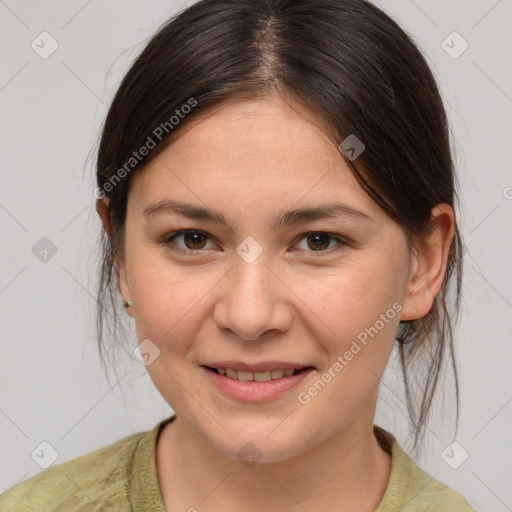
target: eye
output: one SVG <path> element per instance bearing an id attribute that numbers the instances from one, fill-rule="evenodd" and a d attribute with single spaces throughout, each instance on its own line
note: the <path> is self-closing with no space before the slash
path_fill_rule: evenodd
<path id="1" fill-rule="evenodd" d="M 330 249 L 330 244 L 333 240 L 337 242 L 337 245 L 349 245 L 344 240 L 339 237 L 327 233 L 320 232 L 316 232 L 312 233 L 308 233 L 304 234 L 300 240 L 306 240 L 306 248 L 301 250 L 305 250 L 312 249 L 308 252 L 327 252 L 326 249 Z"/>
<path id="2" fill-rule="evenodd" d="M 207 248 L 207 241 L 211 239 L 209 235 L 201 231 L 189 229 L 190 230 L 182 230 L 171 233 L 163 238 L 160 243 L 169 247 L 173 250 L 179 252 L 187 252 L 191 253 L 200 252 Z M 304 233 L 298 241 L 306 241 L 306 246 L 299 247 L 299 250 L 304 250 L 308 252 L 327 252 L 332 248 L 331 244 L 334 240 L 338 246 L 348 246 L 348 242 L 337 236 L 322 232 Z M 176 239 L 182 239 L 184 246 L 176 243 Z"/>
<path id="3" fill-rule="evenodd" d="M 200 251 L 205 248 L 205 240 L 209 239 L 208 234 L 195 230 L 180 230 L 182 231 L 174 232 L 167 236 L 162 240 L 162 244 L 170 246 L 174 250 L 181 252 L 191 252 Z M 184 249 L 173 241 L 179 238 L 183 236 L 183 241 L 185 245 Z"/>

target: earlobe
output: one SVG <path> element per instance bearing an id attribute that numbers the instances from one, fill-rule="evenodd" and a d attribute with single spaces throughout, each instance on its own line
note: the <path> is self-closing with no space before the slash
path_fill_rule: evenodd
<path id="1" fill-rule="evenodd" d="M 455 223 L 453 209 L 445 203 L 436 205 L 432 210 L 431 216 L 430 231 L 427 237 L 417 244 L 411 263 L 410 273 L 404 298 L 401 320 L 413 320 L 426 316 L 433 306 L 435 298 L 441 289 L 444 280 L 448 257 L 454 233 Z"/>
<path id="2" fill-rule="evenodd" d="M 126 269 L 124 264 L 120 262 L 119 267 L 119 289 L 123 303 L 126 301 L 131 302 L 126 273 Z M 132 317 L 135 315 L 133 315 L 132 304 L 127 307 L 124 303 L 125 310 L 128 315 Z"/>
<path id="3" fill-rule="evenodd" d="M 131 306 L 126 307 L 126 302 L 131 302 L 126 266 L 124 252 L 124 248 L 120 248 L 120 250 L 118 254 L 118 258 L 116 262 L 116 271 L 118 278 L 118 286 L 121 297 L 125 311 L 129 316 L 133 317 L 133 311 Z"/>
<path id="4" fill-rule="evenodd" d="M 415 280 L 411 281 L 407 289 L 406 295 L 403 302 L 403 308 L 401 314 L 401 320 L 416 320 L 426 315 L 430 310 L 433 304 L 437 292 L 434 293 L 433 281 L 430 279 L 430 275 L 426 275 L 420 274 Z"/>

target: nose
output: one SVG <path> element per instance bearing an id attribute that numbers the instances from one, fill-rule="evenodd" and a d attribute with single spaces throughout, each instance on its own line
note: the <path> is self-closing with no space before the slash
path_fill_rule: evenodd
<path id="1" fill-rule="evenodd" d="M 242 258 L 236 258 L 232 269 L 221 282 L 222 286 L 215 309 L 214 320 L 217 326 L 221 331 L 230 332 L 239 339 L 253 341 L 264 337 L 265 333 L 271 331 L 275 336 L 276 332 L 284 332 L 288 330 L 292 321 L 292 317 L 289 300 L 292 293 L 283 281 L 286 281 L 269 264 L 268 260 L 263 254 L 250 264 Z"/>

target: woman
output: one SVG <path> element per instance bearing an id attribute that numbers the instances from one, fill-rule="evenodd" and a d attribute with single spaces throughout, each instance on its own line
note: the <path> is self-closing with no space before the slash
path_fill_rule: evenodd
<path id="1" fill-rule="evenodd" d="M 53 467 L 17 485 L 0 497 L 0 510 L 96 510 L 207 511 L 385 511 L 390 510 L 471 511 L 464 497 L 421 470 L 387 431 L 373 424 L 380 380 L 396 342 L 400 354 L 416 447 L 420 443 L 445 358 L 455 367 L 452 332 L 458 308 L 462 267 L 461 239 L 455 216 L 456 188 L 445 112 L 434 78 L 418 48 L 395 22 L 369 2 L 358 0 L 202 0 L 168 22 L 152 38 L 124 78 L 106 118 L 98 153 L 96 207 L 104 227 L 98 325 L 101 350 L 110 299 L 116 326 L 116 299 L 122 297 L 126 313 L 134 319 L 140 357 L 156 387 L 176 413 L 151 429 Z M 425 379 L 419 409 L 409 390 L 410 366 Z M 448 290 L 455 283 L 455 302 L 448 305 Z"/>

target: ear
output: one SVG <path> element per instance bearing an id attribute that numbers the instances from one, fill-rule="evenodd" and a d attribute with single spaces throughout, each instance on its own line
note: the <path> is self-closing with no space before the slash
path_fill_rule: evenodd
<path id="1" fill-rule="evenodd" d="M 96 210 L 102 222 L 104 228 L 112 244 L 112 228 L 109 210 L 109 203 L 107 198 L 101 198 L 96 200 Z M 118 275 L 119 290 L 123 299 L 129 301 L 130 297 L 127 281 L 126 271 L 123 252 L 122 249 L 119 255 L 119 260 L 115 262 L 116 267 L 116 271 Z M 127 307 L 125 310 L 129 316 L 134 317 L 132 307 Z"/>
<path id="2" fill-rule="evenodd" d="M 96 200 L 96 210 L 102 222 L 104 228 L 110 238 L 112 237 L 112 233 L 110 217 L 109 210 L 109 198 L 101 198 Z"/>
<path id="3" fill-rule="evenodd" d="M 403 300 L 403 307 L 400 320 L 414 320 L 423 317 L 431 310 L 433 303 L 443 284 L 449 253 L 455 229 L 455 219 L 452 207 L 444 203 L 435 206 L 431 211 L 430 232 L 425 240 L 420 241 L 415 244 L 413 255 L 409 271 L 409 278 L 407 284 L 406 294 Z"/>

